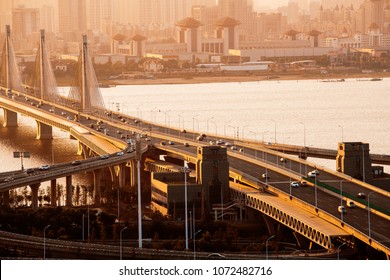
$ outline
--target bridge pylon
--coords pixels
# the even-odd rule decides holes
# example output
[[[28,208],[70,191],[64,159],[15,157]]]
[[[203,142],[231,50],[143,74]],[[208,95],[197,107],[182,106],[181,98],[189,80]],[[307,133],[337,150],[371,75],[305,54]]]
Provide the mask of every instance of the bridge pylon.
[[[67,106],[71,107],[72,109],[84,112],[101,112],[105,110],[105,106],[104,101],[100,92],[99,85],[95,73],[91,57],[89,54],[87,36],[83,34],[83,40],[82,49],[79,58],[78,66],[76,71],[76,75],[69,93],[68,99],[69,99]]]
[[[24,92],[24,90],[20,73],[16,60],[16,57],[13,48],[11,38],[11,30],[9,25],[6,25],[6,36],[1,59],[0,78],[0,86],[4,87],[10,90],[15,90],[20,92]]]
[[[29,83],[31,87],[29,94],[35,96],[39,99],[55,103],[60,97],[58,90],[56,81],[49,57],[46,50],[45,37],[45,31],[41,29],[40,34],[40,38],[38,51],[36,56],[35,73],[31,78]]]

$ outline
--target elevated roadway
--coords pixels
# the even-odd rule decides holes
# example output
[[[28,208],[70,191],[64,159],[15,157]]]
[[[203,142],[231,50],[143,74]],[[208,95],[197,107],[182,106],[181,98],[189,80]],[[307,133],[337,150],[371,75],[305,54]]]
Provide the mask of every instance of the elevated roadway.
[[[316,165],[304,160],[289,157],[285,154],[253,145],[240,145],[237,141],[235,151],[229,150],[230,177],[237,182],[240,182],[258,190],[271,192],[280,198],[283,194],[295,201],[299,199],[304,204],[302,208],[328,222],[341,228],[349,234],[354,236],[390,256],[389,245],[389,193],[340,173],[320,168],[320,175],[313,183],[307,176],[307,172],[314,168],[319,169]],[[54,104],[42,104],[38,109],[27,103],[25,94],[14,97],[0,97],[0,107],[29,116],[44,124],[57,127],[68,132],[75,138],[87,146],[97,154],[112,154],[125,148],[126,144],[122,136],[134,132],[146,134],[151,138],[149,143],[154,145],[172,157],[192,162],[196,162],[196,146],[206,143],[194,141],[196,132],[183,132],[173,129],[169,129],[168,134],[165,127],[153,124],[136,122],[128,116],[126,122],[113,116],[104,117],[105,133],[93,129],[89,126],[102,118],[101,113],[97,115],[71,111]],[[2,190],[41,180],[46,175],[48,179],[82,170],[79,167],[62,166],[63,171],[57,170],[51,170],[30,178],[21,178],[12,182],[4,182],[0,184]],[[347,213],[341,217],[337,210],[338,206],[348,199],[353,199],[358,207],[347,209]],[[365,201],[360,200],[355,196],[359,192],[372,193],[370,205]],[[308,181],[308,187],[291,188],[290,182],[294,180],[301,181],[302,179]],[[102,162],[97,161],[83,163],[81,167],[87,169],[98,167]],[[121,157],[109,157],[112,162],[107,161],[103,164],[112,164],[123,161]],[[175,145],[160,146],[159,142],[168,140],[175,141]],[[70,115],[77,116],[77,121],[63,117]],[[189,147],[184,146],[183,142],[190,142]],[[320,186],[321,182],[332,188]],[[284,162],[279,161],[281,157],[287,158]],[[268,179],[262,178],[262,174],[267,174]],[[259,198],[251,197],[254,202]],[[372,223],[368,223],[369,215]]]

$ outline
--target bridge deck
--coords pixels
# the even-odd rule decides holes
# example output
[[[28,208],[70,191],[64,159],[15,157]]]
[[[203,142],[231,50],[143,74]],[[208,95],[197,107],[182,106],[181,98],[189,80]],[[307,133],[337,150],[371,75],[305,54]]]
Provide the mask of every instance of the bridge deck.
[[[231,182],[229,187],[244,194],[248,197],[252,197],[262,201],[275,207],[280,211],[287,213],[291,216],[295,218],[305,224],[312,227],[325,234],[331,236],[346,236],[350,235],[345,231],[337,226],[333,225],[321,218],[312,214],[298,206],[289,200],[274,196],[270,194],[254,190],[253,188],[248,187]]]

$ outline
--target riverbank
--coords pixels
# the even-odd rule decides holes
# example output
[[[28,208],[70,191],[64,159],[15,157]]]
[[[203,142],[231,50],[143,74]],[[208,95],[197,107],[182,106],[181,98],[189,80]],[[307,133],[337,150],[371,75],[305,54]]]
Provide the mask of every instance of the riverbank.
[[[186,84],[209,83],[238,82],[265,81],[274,80],[303,80],[314,79],[318,80],[331,81],[345,79],[371,79],[373,78],[378,79],[390,77],[390,72],[374,72],[370,73],[354,72],[343,72],[327,73],[323,74],[319,73],[314,73],[306,72],[307,73],[292,72],[270,73],[268,72],[257,75],[256,74],[240,75],[231,75],[225,74],[221,75],[215,72],[215,75],[203,76],[188,76],[188,75],[181,77],[164,77],[129,79],[106,80],[101,82],[104,85],[109,85],[113,86],[118,85],[131,85],[154,84]]]

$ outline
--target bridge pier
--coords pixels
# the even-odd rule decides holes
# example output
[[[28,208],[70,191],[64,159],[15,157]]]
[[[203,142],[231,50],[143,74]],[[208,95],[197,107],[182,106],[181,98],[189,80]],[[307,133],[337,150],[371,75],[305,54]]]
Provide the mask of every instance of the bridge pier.
[[[43,123],[36,121],[37,123],[37,135],[36,139],[41,140],[48,140],[53,139],[52,134],[52,126],[47,125]]]
[[[32,202],[31,207],[33,211],[36,211],[38,208],[38,191],[40,184],[41,183],[36,183],[38,184],[34,184],[30,185],[32,200]]]
[[[99,206],[101,201],[101,178],[102,170],[100,169],[98,169],[93,171],[94,187],[94,194],[93,192],[94,204],[95,206]]]
[[[121,188],[125,188],[126,184],[126,164],[124,163],[125,164],[121,164],[115,167],[116,174],[118,183],[118,187]]]
[[[18,126],[17,119],[17,113],[3,108],[4,114],[4,120],[3,127],[16,127]]]
[[[54,179],[50,181],[50,192],[51,198],[50,200],[51,206],[57,206],[57,200],[56,202],[57,197],[56,188],[56,179]]]
[[[137,162],[135,160],[131,160],[131,161],[127,163],[127,165],[129,168],[129,172],[130,188],[135,188],[137,183],[136,180],[137,176],[136,174],[136,170]]]
[[[66,206],[72,207],[72,176],[66,176]]]

